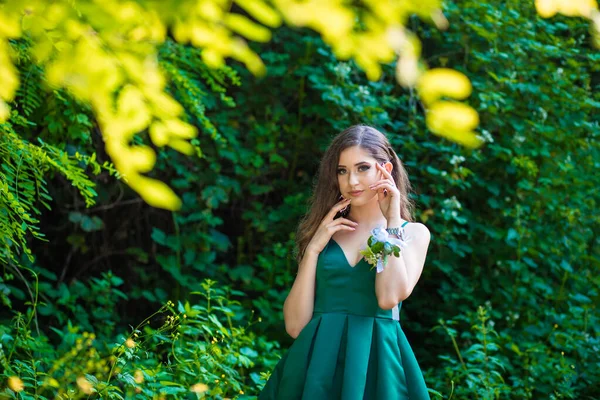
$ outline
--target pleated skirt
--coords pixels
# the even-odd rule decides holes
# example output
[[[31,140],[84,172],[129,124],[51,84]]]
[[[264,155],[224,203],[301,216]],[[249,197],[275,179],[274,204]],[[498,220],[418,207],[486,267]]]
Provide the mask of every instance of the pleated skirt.
[[[387,318],[363,316],[344,313],[331,312],[329,313],[316,313],[285,353],[273,370],[269,379],[258,397],[259,400],[402,400],[430,400],[426,385],[418,363],[399,321]]]

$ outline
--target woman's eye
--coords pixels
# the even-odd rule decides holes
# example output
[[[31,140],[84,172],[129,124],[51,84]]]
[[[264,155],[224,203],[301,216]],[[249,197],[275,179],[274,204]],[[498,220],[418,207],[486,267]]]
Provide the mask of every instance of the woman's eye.
[[[358,170],[362,172],[366,171],[370,169],[370,166],[364,165],[358,167]],[[340,174],[346,171],[345,170],[345,169],[339,169],[338,168],[337,173]]]

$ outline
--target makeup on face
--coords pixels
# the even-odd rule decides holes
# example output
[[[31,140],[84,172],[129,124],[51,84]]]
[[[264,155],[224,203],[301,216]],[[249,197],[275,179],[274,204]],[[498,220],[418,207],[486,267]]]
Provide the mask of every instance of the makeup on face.
[[[369,170],[371,168],[372,164],[366,161],[361,161],[353,165],[358,168],[358,172],[365,172]],[[338,176],[342,170],[346,171],[346,167],[343,165],[338,165],[337,172]],[[366,170],[361,168],[366,167]]]
[[[361,161],[353,165],[358,168],[358,173],[369,173],[371,168],[377,169],[375,164],[379,162],[376,161],[375,163],[370,163],[367,161]],[[353,198],[357,198],[361,196],[367,190],[363,189],[355,192],[349,192],[351,191],[345,192]],[[347,172],[345,165],[339,165],[337,171],[338,175],[343,172]],[[382,168],[385,164],[385,162],[381,162],[380,165]],[[380,170],[376,172],[381,172]]]

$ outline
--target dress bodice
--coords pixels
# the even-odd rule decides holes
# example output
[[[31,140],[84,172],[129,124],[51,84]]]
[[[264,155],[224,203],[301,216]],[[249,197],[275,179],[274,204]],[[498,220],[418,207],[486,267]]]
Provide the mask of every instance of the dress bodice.
[[[348,262],[343,250],[336,241],[332,238],[319,255],[317,263],[314,313],[340,312],[364,316],[397,319],[402,302],[398,305],[397,310],[391,309],[387,310],[379,307],[375,291],[376,269],[363,258],[353,268]]]

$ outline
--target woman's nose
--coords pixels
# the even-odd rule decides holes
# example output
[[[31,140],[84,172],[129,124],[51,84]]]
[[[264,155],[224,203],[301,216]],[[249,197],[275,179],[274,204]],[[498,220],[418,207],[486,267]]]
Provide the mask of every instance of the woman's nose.
[[[354,186],[357,182],[358,184],[358,177],[353,173],[349,173],[348,182],[350,186]]]

